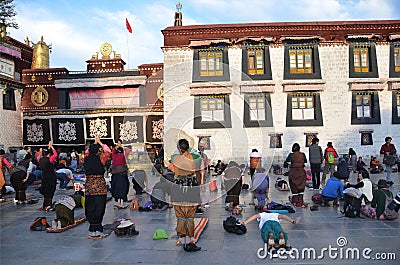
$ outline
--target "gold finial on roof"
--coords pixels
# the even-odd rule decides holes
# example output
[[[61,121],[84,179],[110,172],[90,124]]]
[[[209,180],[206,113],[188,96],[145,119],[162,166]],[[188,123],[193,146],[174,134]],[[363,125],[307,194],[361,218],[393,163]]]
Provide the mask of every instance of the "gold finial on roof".
[[[181,14],[182,5],[179,1],[176,5],[177,12],[176,10],[175,15],[175,19],[174,26],[182,26],[182,12]]]
[[[31,68],[34,69],[40,69],[49,68],[49,56],[51,49],[51,45],[52,44],[48,45],[44,42],[44,38],[42,35],[41,38],[39,42],[35,44],[33,44],[33,53],[32,64]]]

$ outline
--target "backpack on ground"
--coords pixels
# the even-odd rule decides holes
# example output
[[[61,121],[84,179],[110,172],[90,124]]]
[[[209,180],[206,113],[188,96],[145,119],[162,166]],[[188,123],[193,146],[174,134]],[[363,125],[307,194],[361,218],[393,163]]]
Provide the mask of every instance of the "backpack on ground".
[[[37,217],[32,223],[30,226],[30,231],[45,231],[46,229],[47,228],[51,226],[47,223],[46,217]]]
[[[385,204],[385,208],[383,214],[386,220],[394,220],[398,218],[399,216],[398,212],[395,211],[393,207],[389,207],[389,204],[390,206],[393,200],[393,197],[389,196],[384,192],[386,199]]]
[[[334,152],[329,151],[327,156],[328,160],[327,158],[329,164],[334,164],[335,163],[335,159],[333,153]]]
[[[233,233],[238,235],[242,235],[246,233],[247,231],[247,230],[246,226],[238,222],[238,219],[233,216],[231,216],[226,219],[226,220],[223,221],[223,226],[226,232],[227,231],[229,233]]]
[[[345,199],[343,212],[342,213],[347,217],[351,218],[360,217],[361,207],[361,198],[358,198],[350,196],[346,194],[345,195]]]

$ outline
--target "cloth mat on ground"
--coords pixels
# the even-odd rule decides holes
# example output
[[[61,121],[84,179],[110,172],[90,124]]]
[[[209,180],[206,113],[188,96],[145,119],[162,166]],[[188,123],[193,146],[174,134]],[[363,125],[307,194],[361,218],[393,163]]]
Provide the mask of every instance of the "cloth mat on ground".
[[[290,212],[287,210],[275,210],[266,209],[263,211],[269,213],[273,213],[286,214]]]
[[[210,218],[194,218],[194,225],[195,229],[194,230],[194,234],[195,242],[197,242],[200,236],[206,227],[208,223],[209,219]],[[176,243],[178,245],[180,244],[179,240],[177,240]]]
[[[85,222],[86,220],[86,218],[83,212],[82,214],[78,215],[75,219],[75,223],[64,227],[60,229],[49,227],[50,228],[46,228],[46,232],[49,233],[60,233],[72,228],[80,224]]]

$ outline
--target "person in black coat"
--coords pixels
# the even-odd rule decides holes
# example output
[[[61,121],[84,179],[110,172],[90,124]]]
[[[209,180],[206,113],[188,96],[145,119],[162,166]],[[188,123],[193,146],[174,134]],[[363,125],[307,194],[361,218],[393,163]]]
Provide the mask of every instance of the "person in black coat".
[[[58,155],[56,151],[53,147],[51,140],[48,145],[48,149],[43,150],[42,153],[43,157],[39,160],[39,165],[42,171],[42,178],[41,187],[39,191],[44,197],[43,206],[39,210],[46,211],[51,209],[52,205],[52,201],[56,188],[57,179],[55,172],[54,163]]]

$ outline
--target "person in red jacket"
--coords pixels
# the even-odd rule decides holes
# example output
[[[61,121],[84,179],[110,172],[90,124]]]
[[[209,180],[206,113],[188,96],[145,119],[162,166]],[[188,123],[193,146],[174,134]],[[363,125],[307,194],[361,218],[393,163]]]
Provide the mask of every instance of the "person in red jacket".
[[[5,177],[6,167],[9,168],[13,167],[12,166],[10,162],[4,157],[5,153],[5,152],[2,148],[0,151],[0,202],[3,202],[4,200],[2,197],[2,196],[5,191]]]
[[[396,150],[395,145],[391,143],[392,139],[391,137],[386,137],[385,140],[385,144],[383,144],[380,150],[380,154],[384,156],[384,163],[386,168],[385,169],[387,173],[386,180],[387,184],[391,186],[391,185],[395,184],[394,183],[391,178],[392,167],[395,163],[396,162],[394,156],[396,154]]]
[[[326,175],[329,171],[330,172],[330,176],[332,176],[335,170],[335,163],[338,157],[338,155],[336,151],[333,147],[332,141],[327,143],[327,148],[325,149],[324,154],[325,164],[323,172],[322,180],[321,182],[325,184],[326,180]]]

